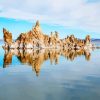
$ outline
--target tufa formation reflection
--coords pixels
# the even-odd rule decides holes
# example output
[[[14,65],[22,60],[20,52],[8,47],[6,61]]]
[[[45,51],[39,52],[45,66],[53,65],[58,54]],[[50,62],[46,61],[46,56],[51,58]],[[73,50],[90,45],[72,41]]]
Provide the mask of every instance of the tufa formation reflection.
[[[3,66],[4,65],[3,67],[5,68],[12,63],[12,58],[14,55],[17,56],[18,60],[22,63],[24,64],[28,64],[32,66],[32,68],[36,73],[37,77],[38,76],[41,68],[41,64],[42,65],[44,61],[49,60],[50,60],[50,63],[53,64],[53,63],[58,64],[59,62],[59,57],[61,56],[65,56],[63,57],[67,58],[67,60],[73,61],[77,56],[81,56],[84,55],[86,59],[86,60],[90,60],[90,55],[91,57],[90,51],[87,51],[83,49],[79,50],[75,50],[61,49],[57,50],[59,49],[40,49],[42,50],[34,49],[36,50],[28,49],[24,50],[20,49],[21,50],[15,49],[11,49],[9,50],[5,50],[4,58],[4,62]]]

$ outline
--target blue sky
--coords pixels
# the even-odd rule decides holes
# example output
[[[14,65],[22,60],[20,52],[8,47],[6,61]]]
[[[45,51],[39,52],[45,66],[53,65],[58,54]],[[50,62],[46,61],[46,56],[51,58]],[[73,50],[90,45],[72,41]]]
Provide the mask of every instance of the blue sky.
[[[13,33],[13,37],[15,38],[22,32],[26,32],[32,28],[37,20],[39,20],[40,21],[43,32],[47,34],[50,34],[51,31],[57,31],[60,33],[60,37],[62,38],[66,36],[66,35],[73,34],[79,38],[83,38],[88,34],[90,34],[92,38],[100,38],[100,0],[40,0],[42,1],[38,0],[0,0],[0,38],[4,37],[3,36],[2,29],[4,27],[8,29],[9,31]]]

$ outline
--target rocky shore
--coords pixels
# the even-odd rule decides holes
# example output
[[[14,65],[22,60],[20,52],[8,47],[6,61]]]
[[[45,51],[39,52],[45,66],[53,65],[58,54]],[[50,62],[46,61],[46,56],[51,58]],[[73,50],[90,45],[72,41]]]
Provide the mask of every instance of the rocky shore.
[[[5,49],[25,49],[23,50],[28,49],[46,49],[44,48],[48,49],[46,48],[53,49],[63,49],[74,50],[85,49],[85,50],[93,47],[92,43],[91,42],[90,36],[88,34],[85,39],[79,39],[77,38],[73,35],[67,36],[63,39],[60,39],[59,37],[59,33],[57,31],[53,32],[52,31],[50,35],[48,35],[44,34],[41,29],[39,21],[37,21],[35,27],[31,28],[33,29],[26,33],[21,33],[18,38],[14,41],[13,41],[12,37],[12,33],[9,32],[9,31],[4,28],[3,27],[3,32],[5,45],[2,47]]]

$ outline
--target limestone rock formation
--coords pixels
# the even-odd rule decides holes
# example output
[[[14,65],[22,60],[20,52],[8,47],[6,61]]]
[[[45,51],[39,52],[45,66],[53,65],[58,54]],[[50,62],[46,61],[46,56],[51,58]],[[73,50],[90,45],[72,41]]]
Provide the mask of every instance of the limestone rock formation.
[[[12,42],[12,33],[11,33],[4,28],[3,29],[4,36],[2,37],[4,37],[4,41],[9,44],[13,43]]]
[[[62,39],[59,38],[59,33],[57,31],[53,32],[52,31],[50,36],[43,33],[41,28],[40,25],[39,21],[37,21],[35,27],[31,28],[33,29],[26,33],[21,33],[18,38],[14,41],[12,41],[12,34],[8,31],[5,29],[3,29],[4,38],[5,44],[4,48],[9,49],[7,48],[12,49],[35,49],[39,48],[37,49],[46,48],[61,49],[70,49],[68,50],[77,49],[89,49],[87,48],[92,47],[90,39],[90,37],[88,34],[84,40],[80,39],[78,39],[73,35],[67,36],[66,38]]]

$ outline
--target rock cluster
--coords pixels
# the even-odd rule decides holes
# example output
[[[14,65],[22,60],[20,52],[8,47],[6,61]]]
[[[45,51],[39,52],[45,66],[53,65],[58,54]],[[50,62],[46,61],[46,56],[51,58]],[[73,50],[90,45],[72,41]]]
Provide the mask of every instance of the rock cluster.
[[[38,48],[38,49],[42,48],[46,48],[61,49],[67,49],[71,50],[76,49],[87,49],[91,47],[92,47],[91,40],[90,41],[90,37],[88,34],[84,40],[80,39],[74,37],[74,35],[67,36],[66,38],[62,39],[59,38],[59,33],[55,31],[56,32],[51,32],[50,36],[45,34],[43,34],[43,33],[40,26],[39,21],[37,21],[35,27],[31,28],[33,29],[26,33],[21,33],[18,38],[14,41],[12,41],[12,34],[8,31],[5,29],[3,29],[4,38],[5,44],[3,47],[5,49],[34,49]]]

